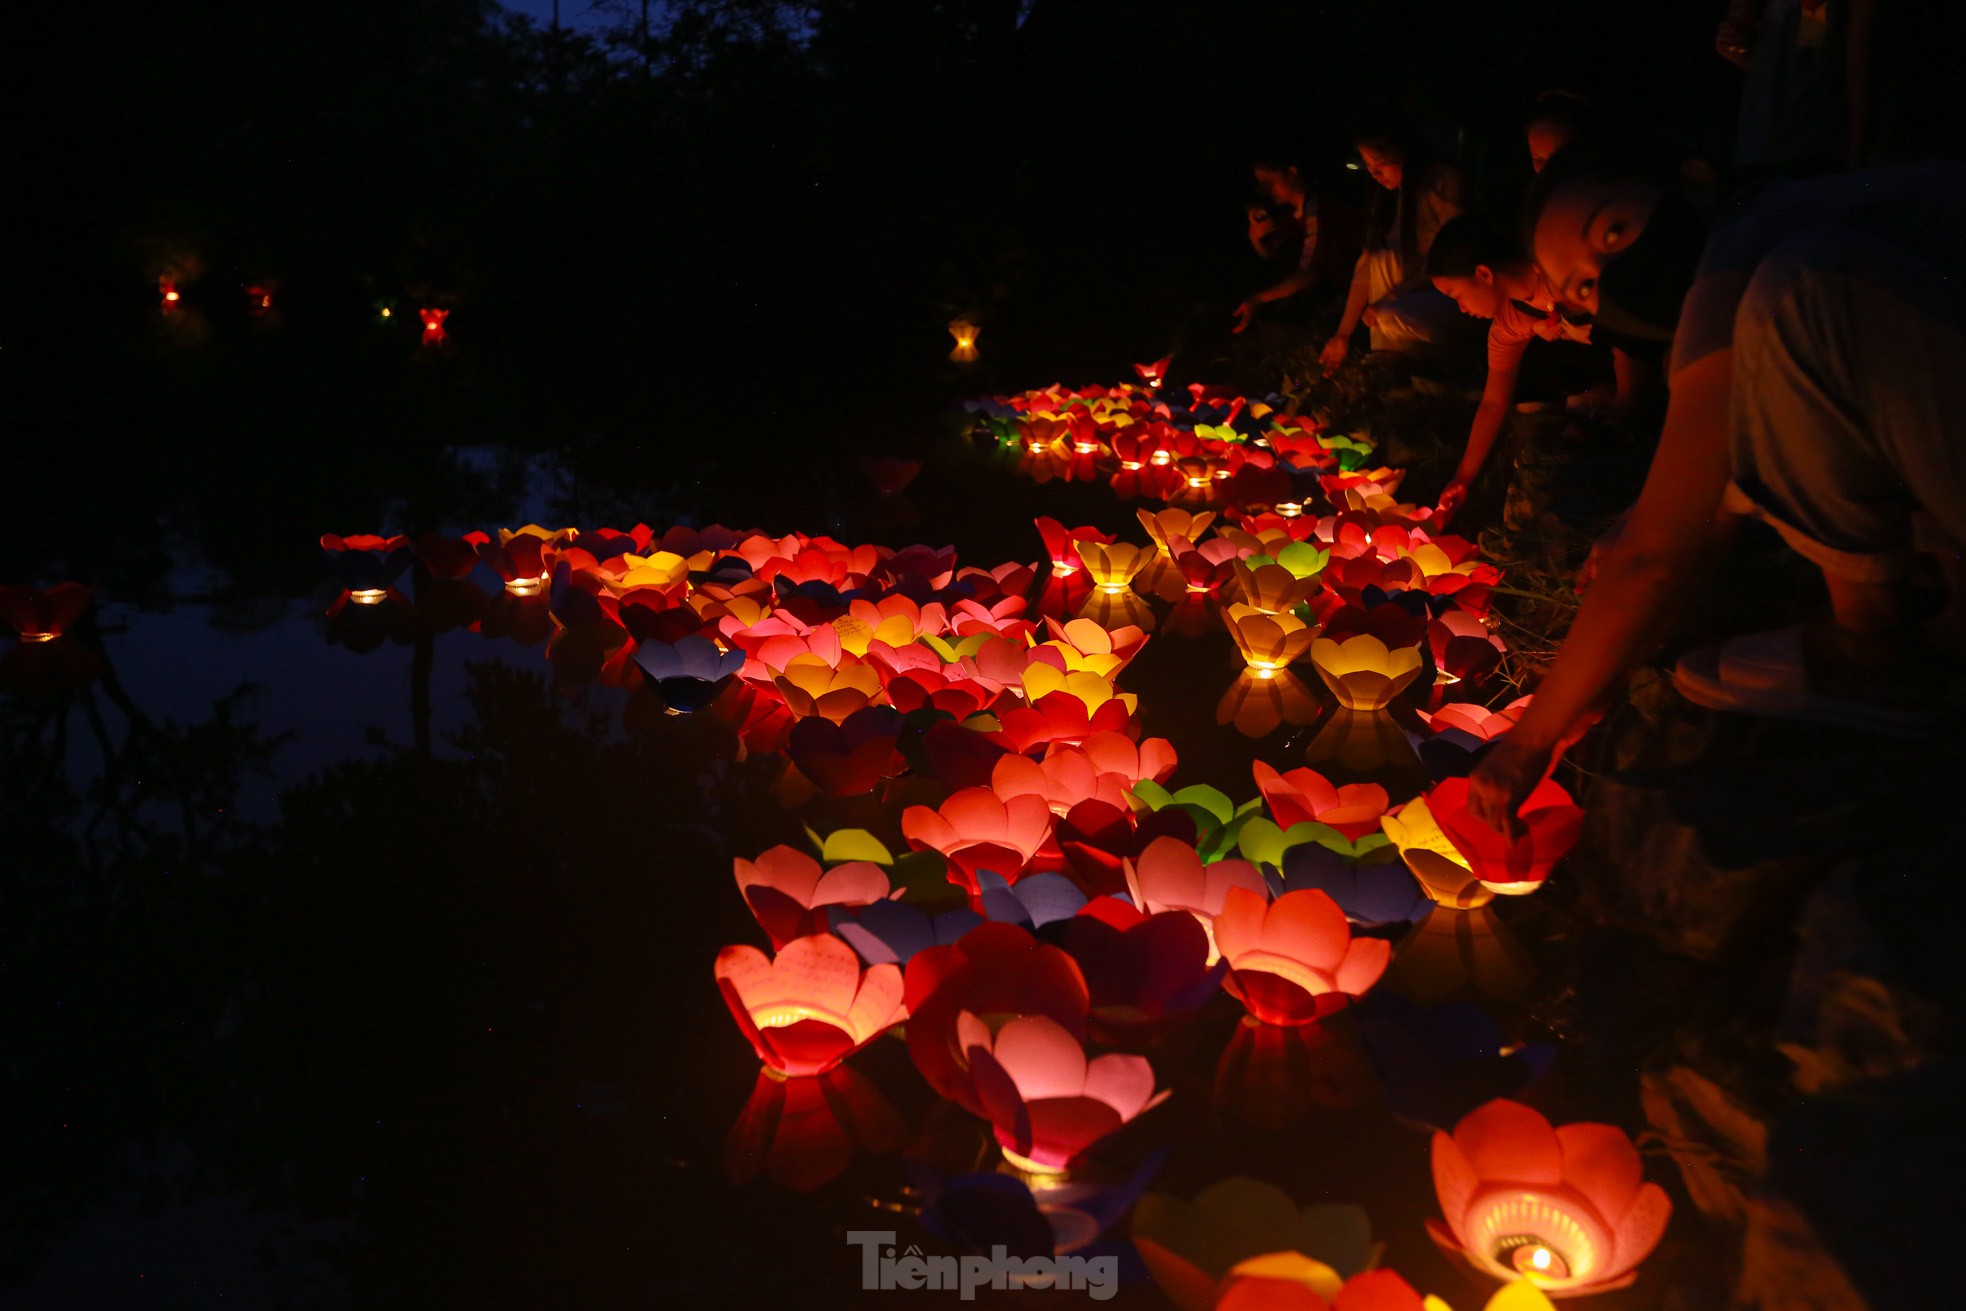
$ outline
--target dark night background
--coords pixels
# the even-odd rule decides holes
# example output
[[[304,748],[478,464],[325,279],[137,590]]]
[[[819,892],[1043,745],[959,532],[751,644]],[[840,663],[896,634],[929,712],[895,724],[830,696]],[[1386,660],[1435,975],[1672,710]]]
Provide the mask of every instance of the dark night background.
[[[1520,121],[1537,92],[1561,86],[1721,162],[1740,75],[1713,55],[1717,0],[815,0],[686,0],[612,6],[567,0],[562,31],[475,0],[39,2],[0,12],[8,269],[0,304],[0,581],[91,581],[111,668],[73,704],[6,700],[0,723],[0,1307],[607,1307],[837,1304],[843,1230],[871,1222],[858,1183],[822,1222],[799,1199],[723,1185],[713,1157],[755,1074],[706,980],[716,946],[756,936],[729,882],[729,859],[799,835],[718,742],[544,674],[536,650],[509,664],[461,630],[356,652],[323,645],[320,533],[484,528],[553,514],[582,524],[699,521],[962,545],[966,563],[1030,558],[1030,513],[1112,517],[1111,499],[1046,488],[1011,514],[946,468],[923,474],[916,522],[874,524],[852,454],[944,450],[951,401],[984,390],[1112,380],[1196,334],[1219,334],[1232,305],[1266,277],[1242,231],[1253,156],[1299,155],[1342,197],[1348,132],[1392,113],[1424,124],[1504,214],[1528,178]],[[1415,1282],[1479,1306],[1417,1235],[1430,1195],[1417,1136],[1394,1162],[1343,1115],[1283,1151],[1261,1133],[1239,1138],[1224,1161],[1256,1170],[1284,1158],[1323,1200],[1354,1201],[1362,1178],[1412,1212],[1373,1216]],[[1153,734],[1216,731],[1186,671],[1142,661]],[[932,1113],[892,1050],[864,1062],[914,1116]],[[963,313],[982,324],[982,364],[958,374],[944,324]],[[1582,1084],[1630,1092],[1631,1066],[1615,1048],[1587,1056]],[[412,312],[448,306],[450,345],[421,351]],[[1193,761],[1247,787],[1248,749]],[[182,289],[180,313],[159,314],[159,279]],[[528,482],[542,459],[561,473],[551,495]],[[252,316],[244,288],[268,288],[275,313]]]

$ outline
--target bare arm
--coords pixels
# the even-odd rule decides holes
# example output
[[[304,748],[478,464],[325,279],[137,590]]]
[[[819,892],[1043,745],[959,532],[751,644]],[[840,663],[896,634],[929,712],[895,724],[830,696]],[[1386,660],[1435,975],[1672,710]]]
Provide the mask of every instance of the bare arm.
[[[1369,288],[1368,261],[1369,252],[1362,252],[1358,259],[1340,323],[1334,335],[1326,344],[1319,358],[1327,376],[1342,364],[1349,352],[1350,341],[1366,309]]]
[[[1506,745],[1485,759],[1471,780],[1473,810],[1496,829],[1516,830],[1516,809],[1544,774],[1552,752],[1578,722],[1599,707],[1656,640],[1684,592],[1701,582],[1705,568],[1720,552],[1737,520],[1721,506],[1729,471],[1727,425],[1733,352],[1728,348],[1685,367],[1675,379],[1661,441],[1642,492],[1619,542],[1609,553],[1563,645]]]
[[[1481,400],[1472,423],[1467,446],[1452,481],[1465,486],[1478,476],[1503,427],[1514,401],[1521,362],[1527,343],[1522,342],[1511,357],[1490,363]]]

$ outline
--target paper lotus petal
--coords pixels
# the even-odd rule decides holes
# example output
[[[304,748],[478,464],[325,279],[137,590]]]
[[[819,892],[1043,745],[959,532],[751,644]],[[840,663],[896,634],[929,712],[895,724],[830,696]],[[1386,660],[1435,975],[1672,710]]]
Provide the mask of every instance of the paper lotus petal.
[[[1503,894],[1523,894],[1539,888],[1556,862],[1569,852],[1581,832],[1583,811],[1560,785],[1546,778],[1531,793],[1518,812],[1527,833],[1514,843],[1473,815],[1467,807],[1469,784],[1466,778],[1448,778],[1426,794],[1427,809],[1474,875],[1493,891]]]
[[[1188,1202],[1165,1193],[1148,1193],[1134,1209],[1131,1235],[1158,1287],[1183,1311],[1211,1311],[1222,1279],[1240,1262],[1268,1253],[1296,1252],[1333,1268],[1335,1279],[1364,1271],[1378,1256],[1365,1210],[1355,1206],[1328,1204],[1301,1208],[1277,1186],[1239,1175],[1209,1186]]]
[[[977,1015],[964,1010],[957,1021],[959,1039],[971,1068],[979,1098],[1006,1158],[1021,1168],[1044,1172],[1063,1171],[1100,1141],[1166,1098],[1166,1091],[1156,1094],[1154,1070],[1144,1057],[1112,1053],[1088,1059],[1078,1036],[1042,1014],[1010,1019],[994,1031]]]
[[[1644,1182],[1641,1158],[1624,1132],[1605,1124],[1581,1123],[1555,1128],[1539,1112],[1515,1102],[1499,1098],[1472,1112],[1450,1134],[1435,1133],[1432,1152],[1435,1189],[1447,1225],[1429,1224],[1437,1242],[1487,1274],[1510,1282],[1525,1277],[1543,1290],[1573,1296],[1625,1286],[1661,1237],[1672,1207],[1660,1186]]]
[[[1438,825],[1423,795],[1389,812],[1381,821],[1383,829],[1428,895],[1438,903],[1462,910],[1485,906],[1496,894],[1476,877],[1464,857]]]
[[[1128,900],[1103,897],[1086,904],[1066,925],[1064,945],[1081,967],[1092,1003],[1087,1025],[1094,1036],[1106,1042],[1129,1045],[1142,1043],[1191,1015],[1216,994],[1227,966],[1219,962],[1211,966],[1209,934],[1193,916],[1177,909],[1144,916]]]
[[[1424,660],[1417,646],[1389,650],[1378,637],[1361,633],[1340,643],[1321,636],[1311,644],[1311,655],[1315,668],[1344,708],[1370,712],[1384,708],[1419,675]]]
[[[964,788],[952,794],[939,809],[912,805],[902,815],[902,831],[915,850],[937,850],[950,861],[952,880],[974,895],[978,892],[977,875],[982,869],[995,872],[1012,881],[1028,867],[1051,832],[1052,812],[1042,796],[1018,795],[1006,799],[986,788]]]
[[[1237,560],[1233,567],[1244,604],[1252,608],[1271,613],[1281,613],[1289,610],[1309,598],[1318,587],[1315,575],[1300,577],[1281,564],[1263,557],[1253,556],[1246,560]]]
[[[1319,631],[1290,613],[1273,614],[1240,604],[1232,604],[1224,611],[1224,618],[1230,632],[1248,667],[1253,670],[1279,670],[1298,659],[1310,648]]]
[[[1368,783],[1333,784],[1315,769],[1299,768],[1282,773],[1260,761],[1253,762],[1253,777],[1277,825],[1286,830],[1306,821],[1322,822],[1353,840],[1377,830],[1390,800],[1384,787]]]
[[[1422,1297],[1402,1276],[1390,1270],[1370,1270],[1341,1283],[1334,1269],[1296,1252],[1277,1252],[1250,1258],[1235,1265],[1218,1289],[1216,1311],[1448,1311],[1438,1299]]]
[[[633,658],[668,707],[681,711],[698,710],[710,701],[744,664],[742,652],[721,650],[710,638],[692,633],[674,642],[646,639],[635,645]]]
[[[80,583],[61,582],[44,589],[23,585],[0,586],[0,618],[12,627],[25,643],[49,642],[65,633],[87,608],[93,595],[93,588]]]
[[[1135,511],[1138,519],[1162,554],[1172,556],[1174,541],[1179,540],[1191,543],[1198,541],[1216,517],[1213,511],[1190,512],[1176,507],[1170,507],[1157,511],[1142,509]]]
[[[800,719],[792,728],[785,747],[799,771],[825,795],[837,797],[862,796],[877,786],[884,779],[904,772],[907,762],[896,747],[904,725],[901,713],[891,706],[866,706],[839,723],[817,716]]]
[[[956,1020],[963,1012],[990,1017],[1045,1015],[1077,1040],[1083,1037],[1089,1003],[1086,985],[1076,962],[1065,951],[1037,940],[1026,930],[1014,924],[986,923],[971,930],[953,945],[924,948],[907,963],[905,998],[909,1017],[906,1037],[912,1059],[933,1090],[975,1114],[986,1115],[973,1083],[966,1050],[960,1043]]]
[[[1241,889],[1262,900],[1267,898],[1267,887],[1260,873],[1245,860],[1221,860],[1205,866],[1193,845],[1173,838],[1159,838],[1150,843],[1137,861],[1125,861],[1124,870],[1129,893],[1141,912],[1151,915],[1168,910],[1186,910],[1211,931],[1211,964],[1215,958],[1217,946],[1211,930],[1232,889]]]
[[[978,875],[979,889],[978,900],[985,918],[993,922],[1012,923],[1035,929],[1047,924],[1071,919],[1087,902],[1086,894],[1061,874],[1047,872],[1025,875],[1013,884],[1000,875],[985,871]]]
[[[861,907],[887,898],[891,891],[886,871],[872,862],[848,862],[824,870],[818,861],[796,848],[780,845],[761,854],[755,862],[737,858],[733,864],[738,889],[777,950],[795,939],[827,931],[830,907]]]
[[[1362,862],[1350,861],[1315,843],[1292,847],[1283,855],[1283,887],[1286,892],[1315,889],[1327,894],[1353,924],[1371,927],[1409,923],[1424,916],[1434,905],[1404,863],[1382,860]]]
[[[906,966],[916,954],[928,948],[955,944],[974,927],[985,922],[982,916],[965,905],[936,914],[905,900],[881,900],[859,908],[835,906],[828,909],[828,926],[834,934],[850,944],[866,963]]]
[[[1151,560],[1153,553],[1150,549],[1123,543],[1105,543],[1078,541],[1074,545],[1095,587],[1119,591],[1129,586],[1133,579]]]
[[[734,1018],[766,1066],[791,1077],[822,1074],[905,1017],[902,971],[891,965],[864,967],[851,947],[829,934],[795,938],[770,958],[749,945],[727,947],[716,957],[715,977]]]
[[[413,555],[408,537],[399,535],[385,538],[371,535],[352,535],[345,537],[326,533],[320,540],[321,547],[329,554],[342,587],[350,592],[381,591],[389,588],[408,565]]]
[[[1046,549],[1054,574],[1067,574],[1079,571],[1082,561],[1075,547],[1081,543],[1092,544],[1111,543],[1114,538],[1088,526],[1068,529],[1058,521],[1047,517],[1038,517],[1035,522]]]
[[[882,692],[878,671],[858,659],[844,658],[838,667],[828,665],[822,657],[815,655],[799,655],[791,658],[773,681],[791,714],[797,717],[817,715],[841,724]]]
[[[445,580],[462,579],[472,571],[480,560],[474,542],[432,531],[421,534],[414,542],[412,548],[416,558],[434,578]]]
[[[1050,749],[1041,763],[1020,755],[1006,755],[999,759],[992,773],[991,791],[1006,801],[1015,796],[1028,795],[1038,796],[1055,815],[1063,816],[1082,801],[1097,800],[1123,810],[1128,804],[1127,790],[1135,780],[1120,773],[1101,773],[1092,759],[1081,748],[1059,744]]]
[[[1314,890],[1287,893],[1272,903],[1245,888],[1231,888],[1213,922],[1216,946],[1231,968],[1225,986],[1259,1022],[1282,1025],[1305,1024],[1335,1012],[1375,984],[1390,960],[1390,944],[1381,939],[1353,938],[1346,917],[1328,895]]]
[[[1090,735],[1076,746],[1101,774],[1115,774],[1125,777],[1130,786],[1145,779],[1160,782],[1172,775],[1177,763],[1177,755],[1171,743],[1164,738],[1149,738],[1136,743],[1122,733],[1104,732]]]

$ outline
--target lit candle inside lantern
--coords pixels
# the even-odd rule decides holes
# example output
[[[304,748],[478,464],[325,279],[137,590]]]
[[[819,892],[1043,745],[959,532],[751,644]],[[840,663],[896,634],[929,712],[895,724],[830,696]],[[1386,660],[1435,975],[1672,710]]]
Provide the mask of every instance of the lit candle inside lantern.
[[[542,574],[534,577],[514,578],[505,583],[506,592],[516,596],[530,596],[540,594],[548,580],[548,575]]]
[[[1152,464],[1156,466],[1167,466],[1173,462],[1174,457],[1172,452],[1162,449],[1154,452],[1150,458]]]
[[[1301,515],[1303,511],[1302,504],[1297,502],[1277,502],[1273,508],[1279,516],[1287,518],[1297,517]]]
[[[349,593],[349,600],[355,605],[373,605],[380,604],[387,596],[387,590],[382,588],[364,588],[353,590]]]
[[[949,359],[961,363],[973,362],[980,357],[975,343],[981,329],[965,318],[958,318],[948,323],[948,329],[955,341],[955,348],[950,352]]]
[[[1145,467],[1142,462],[1129,460],[1123,460],[1120,465],[1121,469],[1128,471],[1138,471]]]
[[[52,632],[33,632],[19,634],[20,641],[24,643],[43,643],[53,641],[59,634]]]

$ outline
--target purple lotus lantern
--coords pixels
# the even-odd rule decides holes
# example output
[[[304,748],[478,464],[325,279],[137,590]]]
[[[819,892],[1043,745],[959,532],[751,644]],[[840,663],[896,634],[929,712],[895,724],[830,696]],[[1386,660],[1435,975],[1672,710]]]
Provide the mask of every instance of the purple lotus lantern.
[[[708,705],[745,663],[742,651],[723,651],[710,638],[693,633],[672,643],[650,639],[640,642],[633,657],[672,713],[689,713]]]

